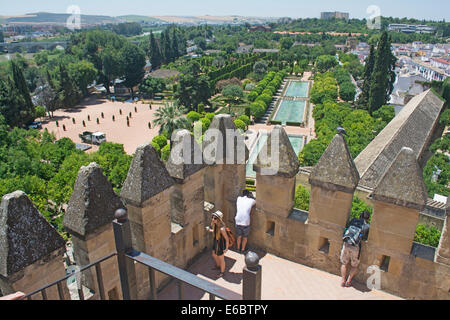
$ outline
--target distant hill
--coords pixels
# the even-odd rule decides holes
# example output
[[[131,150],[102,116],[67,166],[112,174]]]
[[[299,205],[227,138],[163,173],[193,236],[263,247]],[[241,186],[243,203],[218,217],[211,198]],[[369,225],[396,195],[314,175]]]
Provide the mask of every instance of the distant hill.
[[[138,15],[122,15],[124,16],[120,16],[116,17],[117,19],[128,22],[143,22],[150,23],[165,22],[155,17],[154,17]]]
[[[68,18],[72,16],[71,14],[48,13],[42,12],[37,13],[32,13],[20,16],[8,17],[3,17],[3,23],[18,24],[65,24]],[[117,18],[107,16],[97,15],[81,15],[81,25],[88,25],[108,23],[115,23],[119,22]]]
[[[157,16],[130,15],[126,15],[115,17],[100,15],[81,15],[81,25],[91,25],[126,22],[136,22],[159,23],[192,24],[240,24],[244,23],[257,24],[262,24],[270,22],[275,22],[279,18],[250,17],[236,16]],[[16,16],[0,16],[0,23],[5,24],[53,24],[62,25],[66,23],[71,14],[61,13],[55,13],[39,12]]]

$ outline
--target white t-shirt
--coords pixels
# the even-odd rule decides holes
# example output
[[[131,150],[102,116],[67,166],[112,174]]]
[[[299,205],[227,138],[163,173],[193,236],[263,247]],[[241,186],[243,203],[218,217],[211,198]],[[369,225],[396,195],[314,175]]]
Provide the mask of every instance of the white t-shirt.
[[[246,197],[238,197],[237,200],[237,213],[235,219],[236,225],[245,226],[249,226],[250,224],[250,216],[251,210],[253,206],[256,202],[254,199]]]

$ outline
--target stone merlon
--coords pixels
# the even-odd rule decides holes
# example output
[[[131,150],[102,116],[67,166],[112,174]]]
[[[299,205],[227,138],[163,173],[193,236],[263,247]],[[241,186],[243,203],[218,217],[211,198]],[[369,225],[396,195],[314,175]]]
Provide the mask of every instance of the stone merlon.
[[[100,166],[96,163],[92,163],[87,166],[81,167],[76,180],[73,193],[70,199],[66,213],[64,217],[63,224],[65,228],[69,233],[84,237],[93,232],[97,229],[112,222],[114,218],[114,212],[120,208],[124,208],[124,205],[118,195],[116,195],[110,183],[102,172]]]
[[[265,175],[273,175],[291,178],[297,175],[299,168],[299,162],[288,136],[283,127],[279,125],[276,125],[268,137],[265,143],[257,157],[256,161],[253,166],[255,172]],[[276,145],[272,144],[276,141]]]
[[[39,260],[48,256],[53,252],[59,249],[63,252],[65,245],[64,239],[60,236],[55,228],[45,219],[25,193],[21,191],[17,191],[3,196],[0,208],[0,276],[7,277],[21,270]]]
[[[336,134],[314,168],[313,168],[309,178],[309,183],[312,185],[320,186],[327,189],[348,192],[353,192],[356,188],[359,182],[359,174],[357,169],[348,149],[345,139],[342,135]]]
[[[171,154],[167,163],[166,167],[170,175],[177,181],[182,181],[200,170],[204,167],[202,150],[199,144],[195,140],[193,135],[187,130],[179,130],[176,134],[171,150]]]
[[[384,175],[372,193],[373,199],[420,210],[423,210],[427,200],[427,191],[423,179],[422,172],[416,159],[416,154],[411,148],[403,147],[390,167],[386,171]]]
[[[211,165],[216,164],[245,164],[249,157],[249,151],[245,143],[245,138],[236,127],[230,115],[221,114],[214,117],[209,128],[206,132],[203,144],[204,159],[206,163]],[[221,136],[217,137],[214,135],[219,131]]]
[[[173,185],[174,181],[167,170],[164,164],[151,144],[147,144],[138,147],[132,162],[126,179],[123,185],[120,196],[126,203],[141,207],[145,201],[167,189]]]

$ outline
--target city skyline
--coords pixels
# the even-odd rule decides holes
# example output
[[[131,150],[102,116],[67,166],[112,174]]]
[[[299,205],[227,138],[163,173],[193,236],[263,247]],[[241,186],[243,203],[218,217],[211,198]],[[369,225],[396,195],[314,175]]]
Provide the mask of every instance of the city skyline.
[[[226,2],[199,0],[186,2],[181,0],[167,0],[162,2],[139,0],[130,0],[125,3],[100,0],[94,2],[83,0],[65,0],[61,1],[43,0],[37,2],[26,0],[18,0],[10,3],[0,11],[0,16],[13,16],[39,12],[66,13],[69,7],[75,5],[79,7],[82,14],[93,15],[119,16],[124,15],[167,16],[201,16],[205,15],[216,16],[229,16],[274,17],[309,18],[319,18],[321,12],[330,11],[350,12],[350,18],[368,18],[375,14],[375,11],[366,12],[370,6],[378,6],[380,15],[388,17],[404,17],[439,21],[450,20],[450,10],[444,10],[449,7],[446,0],[430,0],[425,2],[401,0],[395,2],[384,0],[364,0],[356,2],[348,0],[343,0],[338,3],[328,0],[323,0],[312,3],[302,0],[278,0],[275,6],[272,0],[261,0],[257,2],[243,2],[236,0],[230,0]]]

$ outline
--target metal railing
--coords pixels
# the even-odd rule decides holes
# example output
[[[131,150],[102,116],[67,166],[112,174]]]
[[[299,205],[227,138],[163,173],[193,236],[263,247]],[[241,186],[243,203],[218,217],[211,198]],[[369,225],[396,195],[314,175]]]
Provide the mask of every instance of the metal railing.
[[[116,213],[116,218],[113,222],[114,233],[115,237],[123,299],[128,300],[136,299],[137,294],[136,285],[136,277],[135,262],[148,267],[149,277],[150,283],[151,299],[157,300],[157,284],[155,280],[155,272],[158,271],[176,280],[178,289],[178,297],[180,300],[184,299],[184,285],[186,284],[199,289],[209,294],[210,300],[214,300],[216,297],[225,300],[243,300],[240,294],[218,285],[213,282],[201,278],[189,272],[141,252],[136,251],[132,248],[131,231],[129,221],[125,210],[118,210]]]
[[[99,298],[105,301],[105,293],[101,263],[117,255],[117,260],[123,300],[132,300],[137,299],[137,288],[135,262],[148,267],[149,282],[150,286],[151,299],[157,300],[157,284],[155,278],[155,273],[160,272],[176,280],[178,292],[178,297],[180,300],[184,299],[184,291],[185,285],[189,285],[195,288],[199,289],[208,294],[211,301],[217,298],[225,300],[239,300],[246,299],[257,300],[261,299],[260,291],[261,287],[261,272],[260,268],[244,268],[243,291],[243,296],[237,293],[224,287],[220,286],[213,282],[199,277],[189,272],[141,252],[137,251],[132,248],[131,228],[125,209],[118,209],[113,222],[113,228],[116,247],[116,251],[92,263],[82,267],[75,272],[79,274],[94,267],[95,269]],[[63,283],[76,274],[72,273],[24,296],[21,300],[32,300],[33,296],[40,294],[43,300],[48,300],[47,289],[57,286],[58,295],[60,300],[71,299],[71,297],[66,297]],[[85,300],[81,278],[77,280],[79,300]]]
[[[58,294],[60,300],[65,300],[64,290],[62,286],[64,281],[75,275],[73,273],[65,276],[60,279],[49,284],[24,296],[21,300],[31,300],[31,297],[35,295],[40,293],[43,300],[48,300],[47,293],[47,289],[48,289],[56,285],[57,286]],[[97,278],[97,282],[99,290],[100,299],[105,301],[105,296],[103,282],[103,278],[102,271],[100,263],[109,259],[118,253],[114,252],[96,261],[81,268],[78,272],[80,273],[93,267],[95,267]],[[82,286],[80,282],[80,288],[78,288],[78,292],[79,300],[85,300]]]

